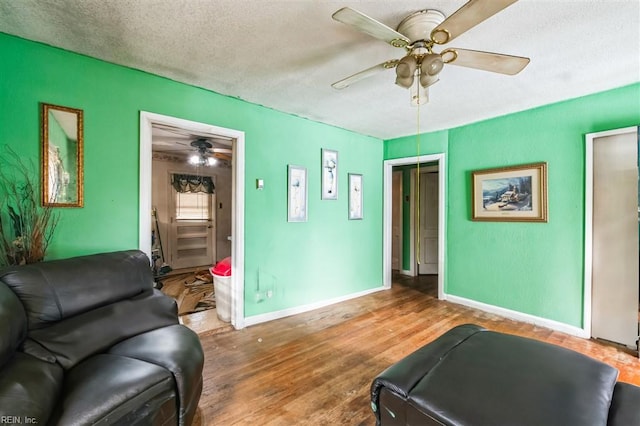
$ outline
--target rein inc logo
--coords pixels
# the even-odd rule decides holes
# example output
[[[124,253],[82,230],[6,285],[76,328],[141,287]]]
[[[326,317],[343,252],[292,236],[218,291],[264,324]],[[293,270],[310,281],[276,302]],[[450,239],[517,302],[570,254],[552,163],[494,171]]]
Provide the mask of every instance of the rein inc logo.
[[[34,417],[26,416],[18,416],[2,415],[0,418],[0,425],[11,425],[34,424],[38,424],[38,420]]]

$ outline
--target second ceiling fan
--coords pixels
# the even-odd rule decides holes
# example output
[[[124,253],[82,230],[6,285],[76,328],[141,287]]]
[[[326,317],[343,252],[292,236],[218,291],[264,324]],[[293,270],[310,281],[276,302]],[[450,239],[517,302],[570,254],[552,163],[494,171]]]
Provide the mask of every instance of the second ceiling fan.
[[[405,49],[407,53],[403,58],[386,61],[331,84],[335,89],[343,89],[356,82],[384,70],[396,68],[396,84],[411,90],[411,104],[416,105],[423,104],[428,101],[427,88],[439,80],[439,74],[445,64],[455,65],[510,75],[518,74],[530,62],[530,58],[474,50],[455,48],[448,48],[439,52],[434,51],[434,46],[447,44],[463,33],[516,2],[518,0],[471,0],[447,18],[440,12],[435,10],[422,10],[405,17],[395,30],[358,11],[348,7],[342,8],[332,15],[334,20],[351,26],[358,30],[388,43],[394,47]]]

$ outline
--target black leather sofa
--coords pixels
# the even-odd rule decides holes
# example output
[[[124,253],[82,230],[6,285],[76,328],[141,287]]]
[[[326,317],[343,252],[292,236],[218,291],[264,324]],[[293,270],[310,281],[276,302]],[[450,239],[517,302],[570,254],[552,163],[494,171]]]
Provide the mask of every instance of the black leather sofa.
[[[0,271],[0,424],[77,425],[190,425],[194,417],[202,389],[203,352],[197,334],[178,323],[176,302],[153,288],[153,278],[148,257],[140,251],[121,251],[7,268]]]
[[[640,425],[640,388],[629,384],[617,382],[618,371],[610,366],[573,351],[554,345],[516,336],[489,331],[476,325],[469,324],[456,327],[393,365],[376,377],[371,385],[371,402],[377,425],[425,425],[540,426],[623,426]]]

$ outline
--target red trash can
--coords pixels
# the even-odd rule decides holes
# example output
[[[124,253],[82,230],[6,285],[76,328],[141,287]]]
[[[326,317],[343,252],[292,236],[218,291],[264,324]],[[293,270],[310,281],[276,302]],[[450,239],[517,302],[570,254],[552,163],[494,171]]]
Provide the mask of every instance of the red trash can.
[[[216,303],[216,309],[218,318],[225,322],[230,322],[231,318],[231,257],[226,257],[220,261],[213,267],[209,269],[213,277],[214,285],[214,291]]]

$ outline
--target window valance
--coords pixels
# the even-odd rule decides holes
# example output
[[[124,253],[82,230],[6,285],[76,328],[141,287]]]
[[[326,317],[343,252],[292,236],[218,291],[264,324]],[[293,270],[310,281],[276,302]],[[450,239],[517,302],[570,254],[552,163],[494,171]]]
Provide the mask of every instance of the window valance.
[[[180,193],[196,193],[201,192],[203,193],[214,194],[215,188],[212,178],[209,176],[201,176],[185,174],[172,174],[172,185],[175,190]]]

